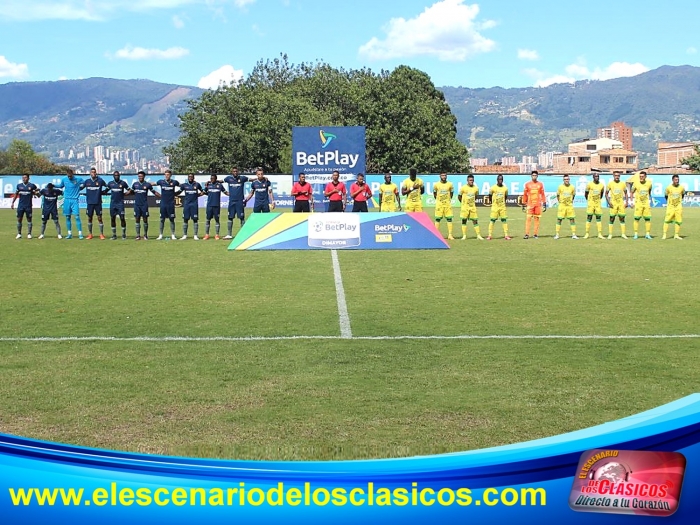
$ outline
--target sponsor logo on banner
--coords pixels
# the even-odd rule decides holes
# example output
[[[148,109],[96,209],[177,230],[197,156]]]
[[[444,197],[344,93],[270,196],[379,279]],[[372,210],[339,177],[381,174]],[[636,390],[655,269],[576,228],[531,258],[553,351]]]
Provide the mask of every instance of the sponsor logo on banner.
[[[319,132],[322,144],[322,149],[326,149],[337,136],[326,132],[322,130],[319,131],[321,132]]]
[[[351,180],[356,174],[365,171],[366,152],[365,139],[365,128],[361,126],[349,126],[345,127],[319,128],[315,127],[293,127],[292,134],[292,166],[295,177],[301,172],[305,172],[307,181],[311,183],[324,183],[329,181],[333,171],[339,171],[342,181]]]
[[[354,247],[360,246],[360,218],[359,214],[330,213],[328,214],[317,214],[308,220],[308,246],[316,248],[325,248],[332,249]]]
[[[393,238],[392,234],[379,234],[375,235],[375,242],[378,243],[391,243],[393,242]]]
[[[682,454],[675,452],[630,451],[610,449],[606,450],[600,449],[585,452],[581,457],[569,498],[569,505],[575,511],[664,517],[672,515],[678,508],[680,495],[686,467],[686,459]]]

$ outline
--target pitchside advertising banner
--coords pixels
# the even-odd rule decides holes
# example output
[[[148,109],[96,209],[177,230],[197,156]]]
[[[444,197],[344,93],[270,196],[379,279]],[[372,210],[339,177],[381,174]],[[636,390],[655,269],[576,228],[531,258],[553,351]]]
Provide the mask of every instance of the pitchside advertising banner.
[[[669,404],[616,421],[562,435],[481,450],[411,458],[352,461],[301,462],[225,460],[169,457],[86,448],[0,434],[0,514],[3,523],[186,524],[192,523],[319,524],[466,524],[522,524],[563,523],[570,525],[645,523],[663,516],[663,524],[697,524],[700,509],[700,394],[695,394]]]

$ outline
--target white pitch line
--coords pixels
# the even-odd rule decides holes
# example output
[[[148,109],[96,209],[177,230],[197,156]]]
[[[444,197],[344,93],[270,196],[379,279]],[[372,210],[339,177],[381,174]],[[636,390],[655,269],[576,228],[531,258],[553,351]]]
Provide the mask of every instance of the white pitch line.
[[[565,340],[657,340],[680,339],[700,339],[700,334],[663,334],[651,335],[644,335],[455,335],[451,336],[437,335],[357,336],[328,336],[320,335],[278,336],[245,336],[241,337],[215,336],[210,337],[168,336],[159,337],[145,336],[123,337],[111,336],[18,337],[0,337],[0,343],[7,342],[238,342],[327,340],[387,341],[420,340]]]
[[[343,284],[341,270],[336,249],[331,251],[337,300],[339,319],[341,338],[344,339],[351,339],[353,338]]]

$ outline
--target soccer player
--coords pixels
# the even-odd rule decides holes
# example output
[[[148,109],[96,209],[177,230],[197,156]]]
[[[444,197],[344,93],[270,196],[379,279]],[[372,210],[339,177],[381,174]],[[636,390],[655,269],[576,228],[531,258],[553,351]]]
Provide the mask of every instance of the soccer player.
[[[440,175],[440,181],[434,185],[433,195],[435,199],[435,225],[436,229],[440,230],[440,223],[443,217],[446,219],[448,230],[448,240],[454,240],[453,233],[453,218],[452,199],[454,195],[454,188],[453,183],[447,180],[447,174],[443,172]]]
[[[102,214],[102,195],[107,185],[103,178],[99,177],[95,168],[90,169],[90,178],[84,181],[82,186],[85,190],[86,194],[88,225],[88,233],[87,240],[93,239],[93,216],[97,215],[99,226],[101,240],[106,239],[103,232],[104,228]]]
[[[480,233],[480,228],[478,222],[478,217],[477,213],[476,200],[479,194],[478,188],[474,183],[474,176],[470,174],[467,178],[467,184],[460,189],[458,199],[461,203],[460,216],[462,223],[462,236],[461,240],[467,240],[467,222],[471,219],[478,240],[484,240]]]
[[[650,201],[652,189],[652,182],[646,178],[646,171],[639,171],[639,180],[632,184],[632,196],[634,196],[634,239],[638,239],[639,223],[643,217],[645,223],[645,227],[646,233],[645,238],[651,240],[651,203]]]
[[[76,177],[72,169],[67,169],[66,176],[62,177],[58,184],[54,185],[56,189],[63,189],[64,197],[63,212],[66,218],[66,231],[67,229],[66,239],[72,239],[72,216],[75,215],[76,219],[76,224],[78,231],[78,238],[83,239],[81,220],[79,210],[79,198],[84,180],[80,177]]]
[[[363,173],[358,173],[356,180],[350,187],[350,195],[353,200],[353,207],[352,212],[368,212],[368,207],[367,202],[372,196],[371,188],[365,182]]]
[[[256,171],[256,180],[254,180],[251,186],[251,190],[248,196],[244,202],[246,203],[255,196],[253,213],[269,213],[271,209],[275,209],[274,197],[272,187],[272,183],[264,176],[264,172],[260,167]]]
[[[172,178],[172,174],[171,170],[166,170],[164,174],[165,178],[158,181],[155,185],[160,188],[160,192],[156,191],[156,195],[160,200],[160,227],[158,240],[162,240],[165,222],[166,218],[170,220],[171,239],[176,241],[175,230],[175,196],[179,195],[182,191],[177,191],[175,188],[180,186],[179,182]]]
[[[231,175],[225,178],[224,182],[228,184],[229,197],[228,212],[228,233],[223,239],[232,239],[233,222],[236,217],[239,219],[241,227],[245,224],[245,206],[244,202],[245,198],[244,190],[244,186],[250,179],[246,176],[239,175],[239,170],[235,167],[231,171]]]
[[[417,177],[417,171],[414,167],[409,170],[409,178],[403,181],[401,188],[401,195],[406,196],[406,201],[405,208],[407,212],[422,212],[422,196],[425,192],[425,186],[423,181]]]
[[[210,230],[210,220],[215,219],[215,240],[220,240],[220,222],[221,194],[230,195],[225,189],[224,183],[218,181],[216,173],[210,176],[210,181],[206,183],[203,191],[207,196],[205,234],[204,241],[210,238],[209,234]]]
[[[613,171],[613,180],[608,183],[606,194],[606,199],[610,209],[609,224],[609,233],[608,238],[610,241],[613,237],[613,227],[616,217],[619,218],[622,239],[627,239],[626,232],[626,209],[628,201],[628,193],[626,184],[620,180],[622,171]]]
[[[198,233],[199,233],[198,216],[198,199],[203,193],[203,188],[195,179],[194,174],[189,174],[187,182],[183,183],[180,187],[184,194],[183,215],[183,235],[180,240],[186,240],[188,235],[188,224],[191,219],[194,225],[194,241],[199,240]]]
[[[679,240],[683,240],[680,233],[682,222],[682,204],[686,191],[679,183],[679,176],[674,174],[672,178],[672,184],[667,187],[665,193],[667,201],[667,209],[664,223],[662,239],[666,240],[670,224],[675,223],[675,232],[674,239]]]
[[[144,233],[143,240],[148,240],[148,231],[149,227],[148,222],[149,213],[148,198],[149,190],[153,195],[158,196],[151,184],[144,179],[146,175],[144,171],[139,171],[137,175],[138,180],[132,184],[132,188],[131,193],[135,194],[134,211],[136,235],[135,241],[141,240],[141,219],[143,219],[144,225]]]
[[[129,186],[125,181],[121,180],[119,171],[113,172],[113,180],[107,183],[108,193],[111,193],[110,208],[111,229],[112,233],[111,240],[117,240],[116,218],[120,216],[122,235],[122,239],[126,240],[126,226],[125,213],[124,196],[129,190]]]
[[[491,205],[491,209],[488,240],[492,239],[495,222],[500,219],[503,227],[504,234],[504,238],[507,242],[512,239],[508,234],[508,232],[506,200],[508,192],[507,189],[503,182],[504,179],[502,174],[497,175],[497,184],[491,187],[490,191]]]
[[[525,184],[523,199],[523,207],[526,212],[525,234],[524,239],[529,239],[531,229],[531,225],[534,219],[534,233],[533,238],[538,239],[541,215],[546,209],[546,197],[543,183],[538,181],[538,171],[534,169],[531,173],[531,180]]]
[[[384,178],[384,183],[380,185],[379,194],[379,212],[392,212],[401,211],[401,206],[399,193],[397,185],[393,183],[391,173],[385,173]]]
[[[39,192],[42,197],[42,220],[41,233],[38,239],[43,239],[47,223],[50,217],[52,219],[56,228],[58,239],[62,239],[60,224],[58,220],[58,212],[57,205],[58,197],[62,195],[62,191],[56,189],[52,183],[48,183],[46,187]]]
[[[600,177],[599,173],[593,173],[593,181],[587,184],[585,192],[585,197],[587,201],[587,214],[586,233],[583,239],[588,239],[590,236],[590,230],[593,217],[595,214],[598,236],[598,238],[603,239],[602,230],[602,197],[605,191],[605,185],[599,181]]]
[[[295,199],[293,213],[309,213],[311,210],[311,204],[313,204],[313,190],[310,183],[306,182],[305,175],[303,172],[298,175],[298,181],[293,184],[292,195]]]
[[[22,182],[17,185],[16,190],[11,203],[11,208],[14,209],[15,203],[19,198],[19,204],[17,208],[17,232],[16,239],[22,239],[22,226],[23,218],[26,217],[27,221],[27,238],[32,239],[32,200],[34,196],[38,194],[38,187],[29,181],[30,177],[27,173],[22,176]]]
[[[332,180],[325,186],[324,196],[328,198],[329,200],[328,212],[344,212],[346,207],[347,190],[345,184],[339,180],[339,173],[337,170],[332,173]]]
[[[560,233],[563,221],[567,218],[570,222],[572,235],[572,239],[578,239],[576,234],[575,213],[574,209],[575,187],[570,182],[570,175],[564,175],[563,180],[563,184],[558,187],[557,194],[558,207],[556,231],[554,239],[556,240],[560,238]]]

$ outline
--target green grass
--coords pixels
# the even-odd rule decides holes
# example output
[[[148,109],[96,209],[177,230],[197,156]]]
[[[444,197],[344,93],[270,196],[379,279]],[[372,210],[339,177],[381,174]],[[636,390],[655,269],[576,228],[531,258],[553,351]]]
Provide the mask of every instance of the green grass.
[[[330,340],[198,342],[0,342],[0,432],[90,446],[193,456],[312,459],[400,456],[456,451],[516,442],[571,431],[636,413],[698,391],[700,384],[699,339],[555,340],[438,340],[422,341]],[[441,335],[611,335],[696,333],[700,306],[693,290],[699,249],[700,210],[686,210],[685,241],[553,240],[554,213],[545,214],[540,241],[522,241],[523,216],[516,208],[510,220],[514,241],[454,241],[449,251],[339,253],[354,336]],[[48,240],[16,241],[13,214],[0,210],[0,265],[7,281],[0,291],[0,337],[71,336],[245,336],[340,335],[331,259],[328,252],[227,252],[225,242],[58,241],[50,223]],[[652,232],[660,237],[660,209]]]

